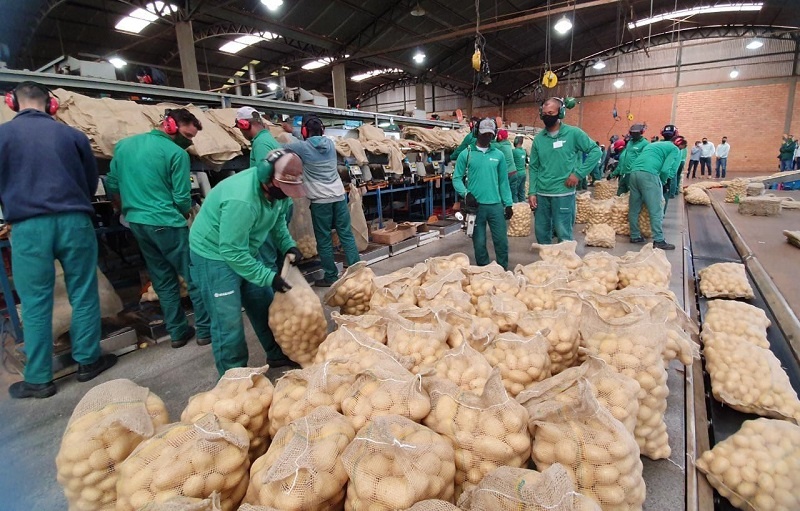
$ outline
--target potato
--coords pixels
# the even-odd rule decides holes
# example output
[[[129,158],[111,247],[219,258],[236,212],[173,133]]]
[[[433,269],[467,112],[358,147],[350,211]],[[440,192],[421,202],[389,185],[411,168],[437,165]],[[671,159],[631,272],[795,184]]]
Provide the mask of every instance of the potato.
[[[612,199],[616,197],[619,181],[617,180],[599,180],[594,183],[594,189],[592,195],[596,201]]]
[[[698,274],[700,281],[699,287],[702,295],[708,298],[742,298],[751,299],[755,296],[753,290],[749,283],[744,265],[740,263],[727,262],[713,264],[700,270]]]
[[[618,258],[605,252],[593,252],[588,254],[583,258],[584,268],[591,272],[594,279],[604,285],[607,292],[611,292],[617,288],[619,282],[618,273]]]
[[[460,346],[466,342],[477,351],[482,352],[485,346],[489,344],[499,333],[499,327],[489,318],[483,318],[477,317],[453,307],[446,305],[440,308],[434,308],[438,318],[449,325],[450,329],[447,342],[450,347],[455,348]]]
[[[359,431],[356,437],[345,450],[341,458],[349,479],[344,510],[368,509],[373,510],[384,510],[407,509],[419,501],[432,498],[451,501],[454,496],[455,461],[453,448],[449,442],[425,426],[419,425],[404,417],[389,415],[378,417]]]
[[[736,508],[751,511],[787,511],[800,509],[800,438],[800,427],[787,421],[761,418],[744,422],[740,430],[701,455],[696,464],[698,469],[705,474],[710,484]]]
[[[376,287],[374,281],[375,275],[372,269],[368,268],[366,262],[361,261],[349,267],[341,278],[334,283],[324,297],[325,304],[334,307],[339,307],[342,314],[360,315],[368,312],[370,308],[369,304]]]
[[[668,289],[671,275],[671,266],[665,255],[663,250],[653,248],[652,244],[645,244],[639,252],[629,252],[619,259],[619,288],[622,289],[629,286],[641,286],[651,284],[659,288]]]
[[[510,237],[529,237],[531,234],[531,230],[533,215],[531,208],[527,202],[521,202],[512,205],[513,217],[508,221],[507,236]]]
[[[387,347],[401,357],[411,357],[414,361],[411,372],[418,375],[423,369],[432,367],[447,349],[447,339],[449,334],[450,326],[439,319],[435,313],[428,309],[411,308],[401,309],[382,309],[389,323],[387,329]]]
[[[425,283],[431,280],[435,280],[440,275],[455,270],[459,270],[468,267],[470,263],[469,257],[465,254],[461,253],[455,253],[448,256],[443,256],[433,257],[426,260],[427,272],[423,277],[422,281]]]
[[[551,376],[550,367],[551,363],[548,353],[549,343],[542,333],[536,333],[530,337],[525,337],[511,333],[502,333],[484,349],[483,355],[492,367],[500,370],[505,389],[511,397],[515,397],[532,383],[540,381]]]
[[[496,262],[489,265],[481,267],[470,267],[464,271],[469,277],[469,292],[471,299],[473,305],[477,305],[478,297],[487,295],[492,292],[495,294],[503,294],[511,296],[515,296],[519,293],[520,286],[523,282],[521,278],[510,272],[506,272]]]
[[[104,510],[113,509],[117,496],[118,467],[141,442],[153,436],[157,427],[168,424],[168,415],[164,403],[147,389],[124,378],[103,383],[89,390],[76,407],[69,421],[56,457],[57,479],[63,489],[71,509],[88,510]]]
[[[575,223],[582,224],[587,223],[588,217],[588,207],[591,200],[591,192],[587,191],[585,192],[581,192],[576,194],[576,214]]]
[[[557,244],[544,245],[535,243],[531,245],[532,250],[538,250],[539,257],[545,262],[558,265],[570,271],[577,269],[583,264],[581,258],[575,252],[578,243],[574,241],[565,241]]]
[[[500,332],[512,332],[516,330],[517,325],[520,315],[524,313],[528,310],[526,304],[511,295],[491,293],[479,297],[477,305],[477,315],[480,317],[490,318],[496,323],[499,328]]]
[[[469,391],[479,394],[483,392],[486,382],[492,371],[492,367],[483,355],[477,351],[468,343],[462,343],[456,348],[446,351],[434,367],[435,372],[438,377],[452,381],[462,390]]]
[[[551,374],[556,375],[577,363],[580,334],[579,328],[580,314],[575,315],[569,312],[566,307],[562,306],[555,310],[530,311],[521,315],[518,322],[517,331],[519,335],[530,337],[542,331],[548,343],[548,355],[550,360]]]

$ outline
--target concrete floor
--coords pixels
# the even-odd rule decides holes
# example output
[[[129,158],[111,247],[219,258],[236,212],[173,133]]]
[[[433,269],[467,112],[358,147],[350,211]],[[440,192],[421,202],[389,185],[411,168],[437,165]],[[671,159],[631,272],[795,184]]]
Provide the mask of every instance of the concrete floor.
[[[214,385],[217,378],[210,347],[199,347],[192,343],[179,350],[172,350],[167,342],[122,356],[117,365],[90,383],[79,383],[71,376],[58,381],[58,394],[46,400],[10,400],[7,395],[7,385],[20,378],[0,368],[0,457],[0,495],[5,495],[0,509],[7,511],[53,511],[66,509],[67,505],[60,487],[57,483],[54,459],[63,433],[73,409],[85,392],[94,385],[116,378],[127,378],[150,389],[165,401],[172,420],[177,420],[189,397]],[[671,462],[666,460],[654,462],[644,458],[644,471],[647,488],[646,511],[674,511],[685,507],[685,482],[684,471],[685,449],[683,370],[679,365],[670,366],[668,383],[670,390],[666,420],[672,448]],[[372,265],[376,274],[381,275],[423,261],[428,257],[463,252],[474,262],[471,240],[460,232],[449,237]],[[683,298],[683,268],[682,233],[685,229],[684,211],[681,203],[676,201],[671,204],[664,222],[664,230],[667,240],[678,245],[678,250],[667,253],[673,268],[671,288],[679,298]],[[510,238],[509,262],[511,267],[532,262],[538,259],[529,249],[534,240],[532,236],[528,238]],[[246,332],[251,355],[250,366],[257,366],[265,363],[265,357],[248,324]],[[616,248],[609,252],[617,255],[639,249],[618,236]],[[599,249],[583,247],[581,225],[575,229],[581,255]]]

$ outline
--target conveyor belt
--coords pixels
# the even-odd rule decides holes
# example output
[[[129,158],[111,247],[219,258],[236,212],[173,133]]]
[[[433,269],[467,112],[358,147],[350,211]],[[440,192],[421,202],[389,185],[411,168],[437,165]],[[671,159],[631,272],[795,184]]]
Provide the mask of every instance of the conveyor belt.
[[[693,268],[696,276],[698,271],[716,262],[743,262],[713,207],[687,206],[687,213]],[[703,361],[703,369],[706,403],[709,420],[708,428],[711,446],[725,439],[739,430],[744,421],[759,418],[755,415],[742,413],[723,405],[714,399],[711,393],[710,380]],[[761,291],[754,282],[748,271],[748,278],[754,290],[755,298],[746,302],[763,309],[773,326],[768,329],[768,339],[772,350],[789,376],[792,385],[797,392],[800,387],[800,367],[792,352],[788,343],[777,325],[775,317],[767,304]],[[715,510],[720,511],[731,511],[735,509],[730,503],[715,492]],[[706,313],[708,300],[700,296],[697,288],[699,316],[702,321]]]

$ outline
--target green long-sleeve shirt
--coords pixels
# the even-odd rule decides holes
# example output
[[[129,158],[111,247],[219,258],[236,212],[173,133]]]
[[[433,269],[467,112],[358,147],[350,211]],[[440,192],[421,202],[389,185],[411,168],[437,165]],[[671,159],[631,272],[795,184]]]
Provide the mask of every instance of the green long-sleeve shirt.
[[[282,148],[281,146],[271,134],[268,129],[264,129],[257,134],[251,141],[251,150],[249,163],[251,167],[257,166],[258,162],[264,160],[269,153],[273,150]]]
[[[452,152],[450,157],[452,161],[456,161],[460,155],[467,147],[475,145],[476,139],[473,133],[469,132],[465,137],[457,148]]]
[[[589,137],[584,131],[576,127],[567,125],[562,122],[558,133],[552,134],[546,129],[541,131],[534,137],[529,164],[529,188],[528,195],[563,196],[574,194],[576,188],[568,188],[565,183],[570,174],[574,174],[580,179],[586,178],[589,173],[595,168],[602,157],[602,150]]]
[[[633,164],[632,171],[642,171],[657,175],[660,177],[662,183],[664,183],[670,178],[675,176],[681,160],[681,151],[670,141],[661,141],[648,144],[643,150]]]
[[[284,253],[296,245],[289,233],[285,219],[286,211],[291,203],[291,198],[271,201],[265,197],[255,168],[250,168],[224,180],[212,189],[206,198],[190,230],[190,250],[208,259],[226,262],[237,274],[248,281],[260,286],[270,286],[276,273],[258,259],[259,250],[269,235],[280,253]]]
[[[793,158],[794,152],[797,146],[797,142],[793,140],[788,140],[783,143],[780,148],[779,153],[779,158],[782,160],[792,160]]]
[[[485,153],[473,145],[459,155],[452,180],[456,192],[462,196],[466,196],[467,191],[473,195],[479,204],[496,204],[501,203],[505,206],[513,205],[505,160],[501,151],[495,148],[489,148]],[[467,184],[463,183],[466,176]]]
[[[527,153],[524,148],[520,147],[515,147],[513,150],[513,158],[515,167],[518,172],[524,172],[526,168]]]
[[[514,160],[513,151],[513,146],[507,138],[506,140],[493,142],[491,145],[492,147],[496,148],[502,152],[505,158],[506,166],[508,173],[512,173],[517,171]]]
[[[160,130],[153,130],[147,133],[124,138],[116,144],[108,175],[106,176],[105,187],[109,195],[120,196],[123,212],[127,221],[151,226],[178,227],[186,226],[186,216],[191,207],[191,190],[190,161],[188,153],[173,142],[171,138]]]
[[[631,139],[626,145],[620,156],[618,164],[613,174],[616,176],[623,176],[629,174],[633,170],[632,166],[645,147],[649,145],[649,141],[643,137],[638,140]]]

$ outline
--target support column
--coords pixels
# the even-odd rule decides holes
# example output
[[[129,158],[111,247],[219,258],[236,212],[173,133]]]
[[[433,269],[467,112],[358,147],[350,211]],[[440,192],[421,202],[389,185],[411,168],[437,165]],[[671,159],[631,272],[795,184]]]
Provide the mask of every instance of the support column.
[[[181,65],[184,88],[198,90],[200,90],[200,85],[195,52],[194,39],[191,21],[181,21],[175,23],[176,36]]]
[[[425,85],[422,83],[418,83],[415,85],[416,105],[416,109],[425,111]]]
[[[345,64],[337,64],[332,67],[333,97],[334,95],[334,108],[338,108],[345,109],[347,106],[347,94],[346,87]]]
[[[278,84],[284,91],[286,88],[286,79],[285,72],[283,68],[278,69]]]
[[[256,75],[255,68],[253,64],[248,64],[248,76],[250,83],[250,96],[258,96],[258,89],[256,81]]]
[[[241,81],[239,77],[234,77],[235,90],[235,94],[239,96],[242,96],[242,92]]]

